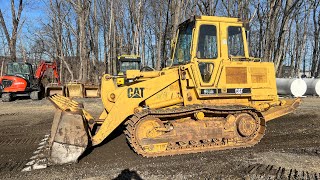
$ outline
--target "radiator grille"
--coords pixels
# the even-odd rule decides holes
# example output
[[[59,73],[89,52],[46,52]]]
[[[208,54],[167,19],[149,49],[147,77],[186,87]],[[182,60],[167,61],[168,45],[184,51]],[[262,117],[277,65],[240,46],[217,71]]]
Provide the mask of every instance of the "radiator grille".
[[[247,82],[247,68],[245,67],[226,67],[226,83],[229,84],[246,84]]]
[[[1,83],[4,88],[9,87],[12,85],[12,80],[9,80],[3,79]]]
[[[267,70],[266,68],[262,68],[252,67],[251,69],[250,67],[251,73],[252,84],[253,83],[267,83]]]

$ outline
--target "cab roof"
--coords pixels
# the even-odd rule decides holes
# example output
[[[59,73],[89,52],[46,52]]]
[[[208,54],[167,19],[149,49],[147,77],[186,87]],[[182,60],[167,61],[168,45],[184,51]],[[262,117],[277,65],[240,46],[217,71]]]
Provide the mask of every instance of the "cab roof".
[[[141,57],[138,55],[120,55],[119,57],[118,55],[118,60],[121,61],[135,61],[140,62],[141,61]]]
[[[223,22],[237,23],[241,23],[243,22],[240,18],[228,17],[211,16],[194,16],[194,18],[197,22],[197,20],[204,21],[220,22]]]
[[[179,27],[184,26],[190,23],[190,22],[201,21],[218,22],[235,23],[246,23],[239,18],[229,17],[212,16],[193,16],[193,18],[191,18],[185,21],[179,25]]]

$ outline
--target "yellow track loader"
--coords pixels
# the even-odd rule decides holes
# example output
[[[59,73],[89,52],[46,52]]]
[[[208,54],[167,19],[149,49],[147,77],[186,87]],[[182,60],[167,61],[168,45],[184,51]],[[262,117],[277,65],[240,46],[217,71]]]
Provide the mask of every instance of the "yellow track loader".
[[[57,109],[54,118],[50,137],[48,141],[47,158],[50,164],[60,164],[76,162],[80,155],[88,148],[98,145],[104,140],[119,126],[125,126],[124,132],[128,143],[135,152],[145,157],[152,157],[231,149],[252,146],[258,143],[264,135],[266,127],[266,122],[292,112],[301,104],[301,99],[278,99],[275,78],[274,64],[269,62],[262,62],[256,58],[249,57],[246,33],[246,23],[241,22],[238,18],[232,18],[208,16],[199,16],[186,21],[180,25],[172,45],[172,56],[166,67],[160,71],[152,71],[142,72],[138,70],[127,70],[124,77],[132,82],[118,87],[114,76],[105,73],[101,81],[101,97],[104,109],[99,118],[94,118],[84,109],[83,105],[60,95],[54,95],[49,98]]]

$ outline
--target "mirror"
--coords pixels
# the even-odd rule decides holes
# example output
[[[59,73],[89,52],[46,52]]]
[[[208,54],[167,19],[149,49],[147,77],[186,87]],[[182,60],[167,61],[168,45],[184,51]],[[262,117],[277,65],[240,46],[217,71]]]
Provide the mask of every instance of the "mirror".
[[[171,58],[170,58],[166,60],[165,63],[165,67],[170,67],[171,66],[173,61],[172,60]]]

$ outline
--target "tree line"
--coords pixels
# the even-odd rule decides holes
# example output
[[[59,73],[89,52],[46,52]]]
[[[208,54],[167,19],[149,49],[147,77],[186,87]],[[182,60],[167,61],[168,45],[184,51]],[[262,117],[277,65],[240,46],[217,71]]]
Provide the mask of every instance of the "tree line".
[[[0,7],[0,41],[4,50],[0,52],[4,56],[10,56],[11,61],[15,61],[17,57],[34,62],[44,59],[56,60],[59,64],[61,82],[73,81],[90,82],[97,83],[102,73],[117,74],[117,56],[123,54],[137,54],[141,56],[143,66],[150,66],[160,70],[164,63],[170,56],[170,41],[174,36],[179,24],[195,15],[209,15],[233,17],[237,17],[250,23],[250,32],[248,40],[250,48],[250,56],[261,57],[263,61],[271,61],[275,63],[275,67],[278,77],[283,76],[283,69],[289,68],[289,76],[294,77],[298,76],[301,70],[309,71],[311,76],[317,77],[320,70],[320,2],[316,0],[263,0],[259,1],[251,0],[126,0],[119,1],[115,0],[47,0],[43,2],[46,9],[43,21],[34,23],[40,23],[39,28],[33,31],[31,38],[33,43],[27,45],[17,39],[21,29],[24,25],[21,19],[27,0],[11,0],[11,20],[3,18],[2,7]],[[13,24],[8,27],[8,23]]]

